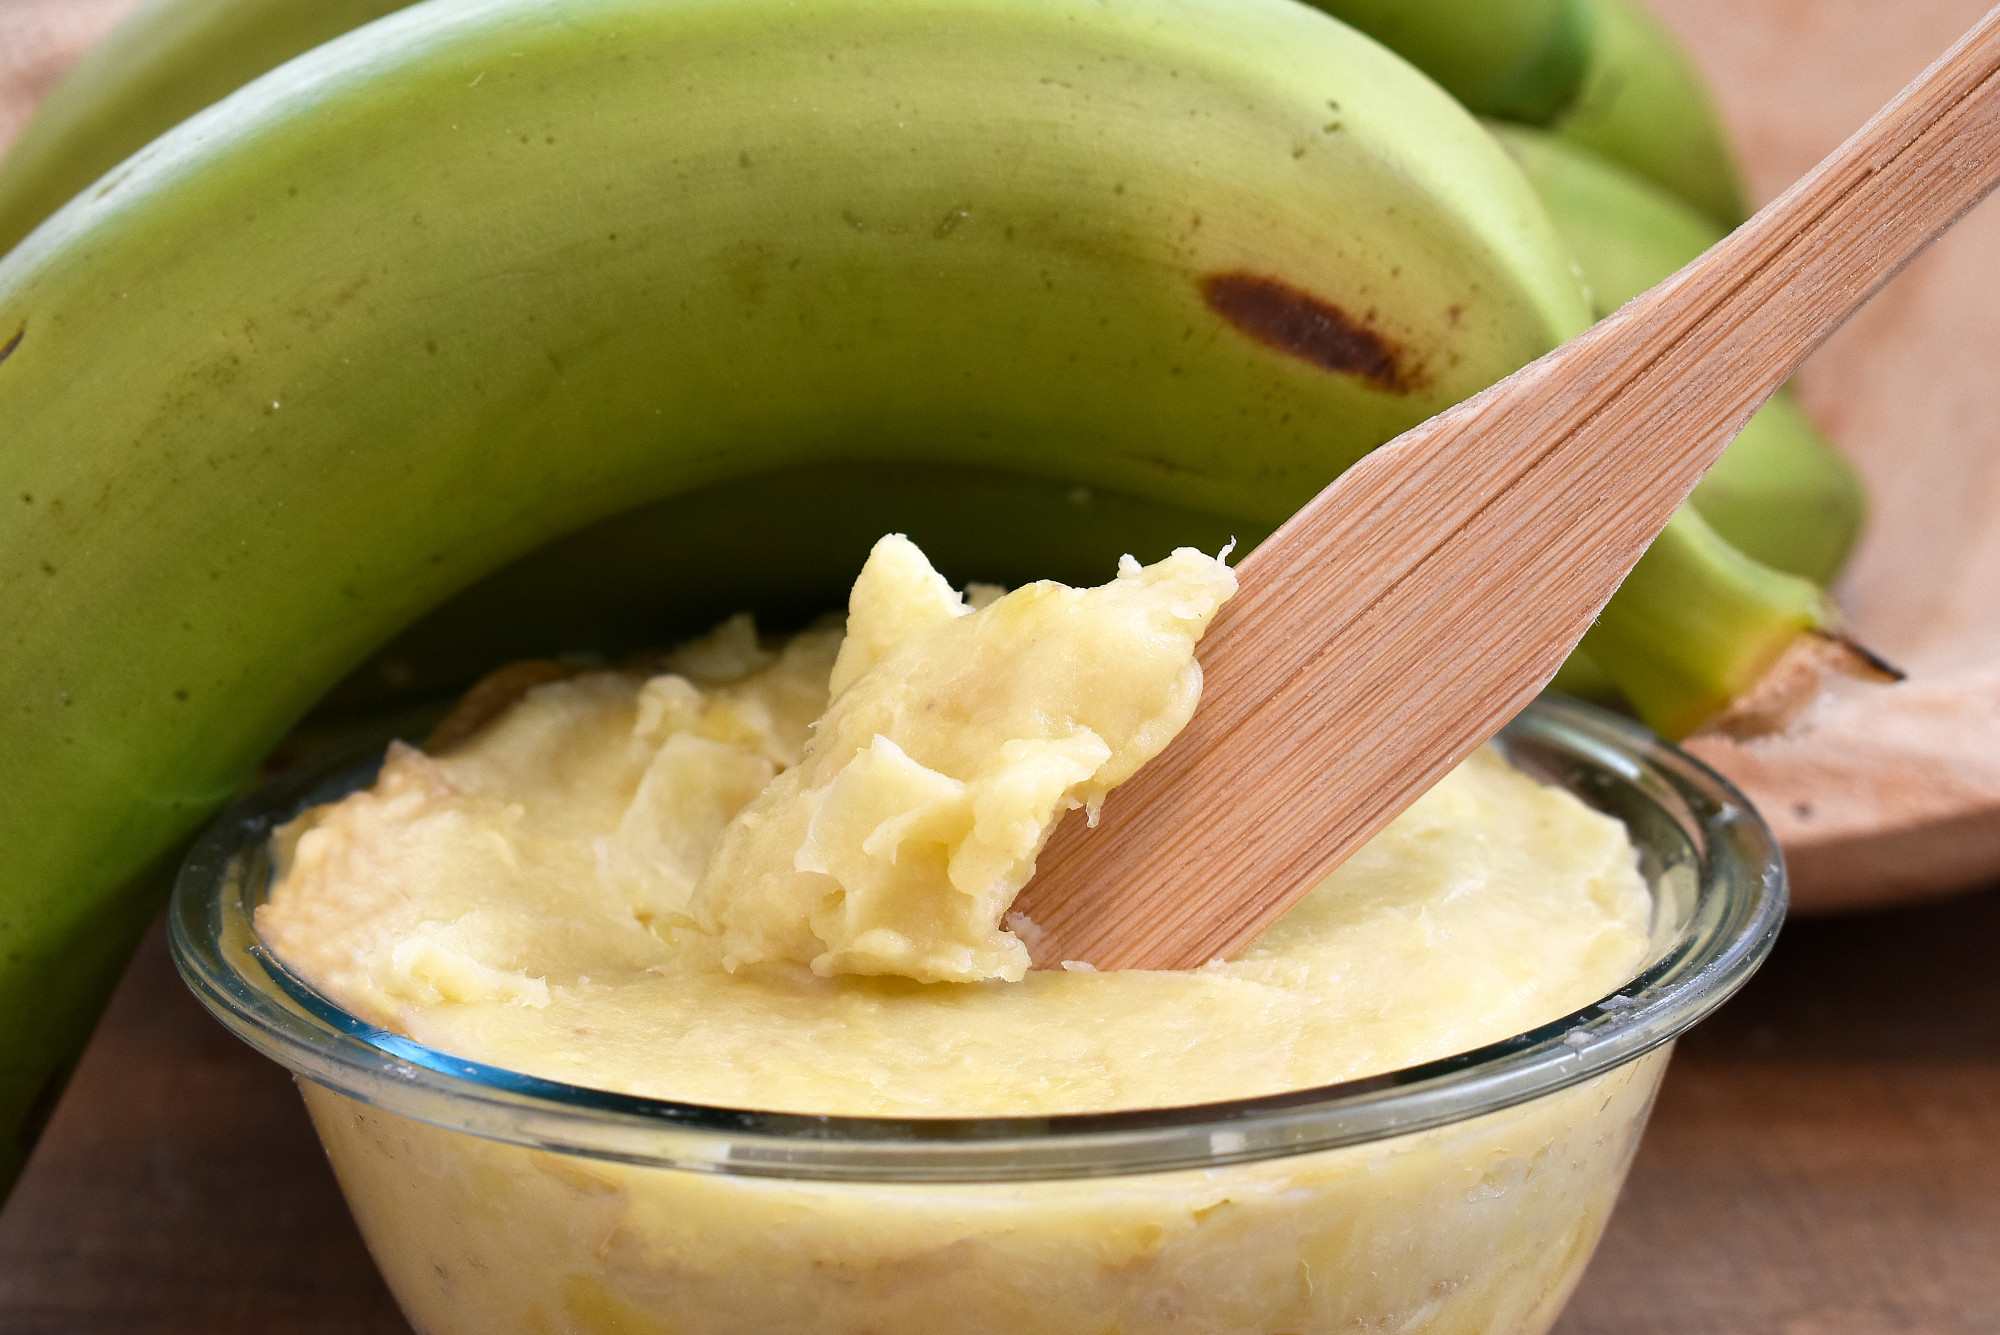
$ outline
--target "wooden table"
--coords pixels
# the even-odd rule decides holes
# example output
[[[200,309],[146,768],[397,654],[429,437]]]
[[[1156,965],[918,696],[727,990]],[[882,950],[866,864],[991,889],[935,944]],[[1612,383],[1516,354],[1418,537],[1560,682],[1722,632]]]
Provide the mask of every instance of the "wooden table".
[[[2000,947],[2000,887],[1930,907],[1793,925],[1749,989],[1683,1044],[1606,1241],[1559,1329],[1562,1335],[1993,1335],[2000,1330],[2000,1006],[1992,980]],[[286,1077],[210,1022],[175,978],[156,934],[137,960],[24,1179],[0,1214],[0,1331],[8,1335],[356,1335],[406,1331],[362,1250]],[[1783,0],[1653,0],[1711,66],[1744,143],[1757,194],[1769,198],[1984,9],[1983,0]],[[1910,352],[1950,342],[1952,284],[1934,256],[1901,281],[1906,293],[1925,275],[1944,295],[1917,307],[1884,299],[1864,321],[1896,326],[1844,333],[1806,373],[1807,393],[1842,442],[1864,453],[1873,434],[1886,470],[1907,431],[1911,449],[1963,446],[1965,429],[1991,430],[1990,414],[1921,421],[1857,409],[1871,382],[1919,374],[1882,347]],[[0,0],[0,143],[79,49],[135,0]],[[1890,619],[1907,595],[1859,578],[1847,591],[1905,656],[1922,650],[1897,640]],[[1897,492],[1892,470],[1870,478],[1882,508],[1929,508],[1952,500]],[[1847,50],[1846,65],[1828,65],[1815,43]],[[1968,229],[2000,223],[1993,204]],[[1948,326],[1925,336],[1922,310]],[[1959,292],[1984,309],[1995,296]]]
[[[2000,1332],[2000,1009],[1991,980],[2000,941],[2000,887],[1955,901],[1872,916],[1795,922],[1749,987],[1681,1044],[1610,1232],[1557,1332],[1567,1335],[1986,1335]],[[407,1331],[366,1257],[287,1077],[212,1022],[177,980],[157,932],[135,963],[26,1176],[0,1215],[0,1330],[12,1335],[370,1335]]]

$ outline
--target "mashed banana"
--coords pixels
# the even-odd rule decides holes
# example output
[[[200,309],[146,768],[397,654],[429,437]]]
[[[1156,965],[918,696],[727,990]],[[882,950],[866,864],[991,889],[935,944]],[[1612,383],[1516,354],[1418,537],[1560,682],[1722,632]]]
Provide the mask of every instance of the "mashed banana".
[[[1179,731],[1200,693],[1193,646],[1235,583],[1221,562],[1187,550],[1089,591],[1042,583],[967,605],[904,539],[882,541],[857,583],[846,631],[813,628],[770,650],[742,617],[669,657],[660,675],[595,672],[533,689],[511,712],[447,755],[396,748],[374,788],[308,814],[285,832],[282,876],[256,922],[285,962],[353,1014],[443,1050],[550,1079],[681,1101],[821,1113],[992,1116],[1186,1104],[1319,1085],[1440,1057],[1514,1034],[1591,1002],[1634,974],[1648,945],[1649,898],[1621,824],[1481,753],[1439,784],[1235,960],[1181,973],[1027,970],[1027,953],[1003,919],[1056,818],[1078,805],[1090,809]]]

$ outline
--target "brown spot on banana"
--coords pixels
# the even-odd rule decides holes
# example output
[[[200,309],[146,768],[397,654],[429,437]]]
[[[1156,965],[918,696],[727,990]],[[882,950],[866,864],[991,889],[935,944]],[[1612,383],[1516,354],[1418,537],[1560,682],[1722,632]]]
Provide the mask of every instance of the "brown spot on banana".
[[[4,345],[0,345],[0,363],[4,363],[22,343],[25,335],[25,321],[17,331]]]
[[[1265,345],[1331,372],[1355,375],[1388,392],[1402,394],[1422,388],[1427,378],[1420,363],[1413,362],[1409,350],[1339,307],[1277,278],[1240,271],[1207,274],[1199,284],[1206,304],[1242,333]]]

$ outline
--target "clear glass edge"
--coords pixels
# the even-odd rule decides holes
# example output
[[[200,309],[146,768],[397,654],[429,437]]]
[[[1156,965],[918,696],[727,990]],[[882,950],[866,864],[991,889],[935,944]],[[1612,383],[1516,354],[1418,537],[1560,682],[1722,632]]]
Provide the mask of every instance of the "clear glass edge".
[[[1681,825],[1699,857],[1699,882],[1692,913],[1667,950],[1636,978],[1601,1000],[1529,1032],[1455,1056],[1356,1081],[1230,1102],[1136,1111],[993,1119],[812,1116],[674,1103],[560,1084],[460,1059],[366,1025],[315,994],[256,945],[240,897],[246,855],[259,851],[271,827],[305,806],[328,799],[387,733],[271,781],[231,807],[198,839],[177,880],[169,920],[170,945],[181,974],[205,1006],[239,1038],[299,1076],[386,1111],[492,1140],[628,1164],[735,1175],[875,1183],[1061,1180],[1214,1167],[1349,1146],[1435,1128],[1552,1094],[1617,1068],[1674,1039],[1734,993],[1766,957],[1784,916],[1786,889],[1781,855],[1769,830],[1744,798],[1718,774],[1618,715],[1559,697],[1543,697],[1503,730],[1501,744],[1550,743],[1641,789]]]

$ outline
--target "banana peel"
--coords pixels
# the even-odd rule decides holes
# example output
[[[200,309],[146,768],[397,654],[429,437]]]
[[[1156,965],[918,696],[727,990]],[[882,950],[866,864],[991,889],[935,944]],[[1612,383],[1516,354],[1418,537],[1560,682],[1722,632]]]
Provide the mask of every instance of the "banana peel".
[[[1748,213],[1741,173],[1706,81],[1673,34],[1635,0],[1520,0],[1467,6],[1458,0],[1317,0],[1318,7],[1381,41],[1415,64],[1477,114],[1552,130],[1651,180],[1726,228]],[[88,53],[50,95],[0,164],[0,254],[68,200],[160,133],[270,69],[340,34],[404,7],[406,0],[152,0]]]

